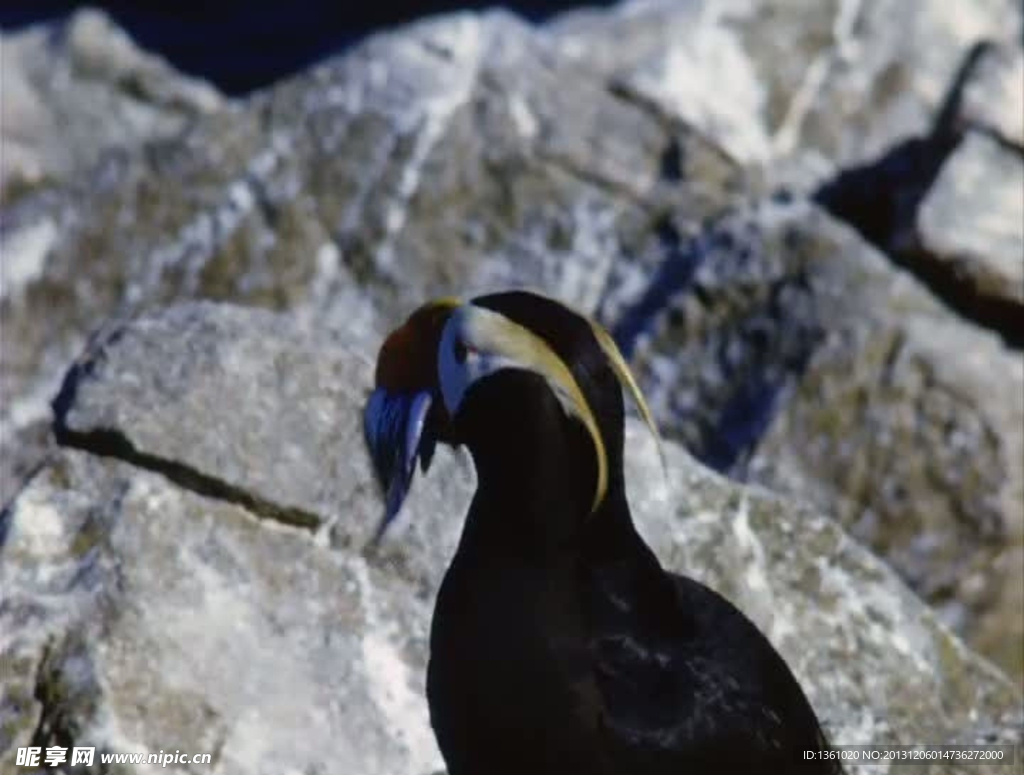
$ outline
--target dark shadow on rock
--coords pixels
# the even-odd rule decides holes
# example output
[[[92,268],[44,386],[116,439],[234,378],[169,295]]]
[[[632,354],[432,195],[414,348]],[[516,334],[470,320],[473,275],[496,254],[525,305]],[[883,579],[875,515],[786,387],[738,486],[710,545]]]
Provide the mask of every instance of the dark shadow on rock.
[[[670,297],[689,288],[695,271],[703,258],[698,241],[685,242],[670,217],[663,216],[653,226],[653,230],[662,249],[664,257],[656,273],[651,279],[644,294],[639,301],[622,314],[610,332],[626,358],[631,357],[639,337],[644,333],[656,314],[667,307]]]
[[[847,222],[869,241],[888,255],[895,263],[911,272],[948,306],[962,316],[1001,335],[1010,347],[1024,349],[1024,328],[1019,305],[980,292],[973,282],[948,261],[937,260],[923,245],[917,233],[917,215],[922,203],[949,158],[959,147],[966,130],[960,116],[964,87],[983,56],[993,47],[990,42],[978,42],[966,55],[928,135],[909,139],[897,145],[875,162],[843,170],[815,192],[814,199],[833,215]]]
[[[746,477],[747,462],[781,405],[780,396],[800,379],[825,332],[805,268],[798,260],[779,276],[772,277],[770,254],[775,250],[761,243],[758,228],[743,218],[726,217],[708,222],[699,234],[686,238],[666,215],[651,225],[660,259],[642,295],[623,311],[612,328],[612,335],[627,358],[635,358],[638,343],[648,336],[666,336],[660,325],[666,321],[675,333],[666,335],[697,348],[688,355],[683,347],[674,356],[683,371],[690,370],[701,398],[694,407],[672,409],[689,429],[680,439],[698,460],[717,471],[741,479]],[[677,304],[688,299],[714,319],[712,324],[689,319]],[[794,256],[801,254],[801,246],[787,243],[787,250]]]

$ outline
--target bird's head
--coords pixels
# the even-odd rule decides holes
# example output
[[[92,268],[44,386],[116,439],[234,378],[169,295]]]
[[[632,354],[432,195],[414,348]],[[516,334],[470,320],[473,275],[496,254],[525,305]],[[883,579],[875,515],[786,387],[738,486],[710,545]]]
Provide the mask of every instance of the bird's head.
[[[553,299],[524,290],[482,296],[464,303],[446,297],[423,305],[387,337],[378,355],[375,386],[364,411],[364,431],[377,477],[385,493],[386,511],[381,530],[398,514],[414,473],[417,458],[426,472],[437,441],[455,445],[466,443],[475,454],[482,438],[489,447],[513,443],[525,411],[554,412],[560,419],[577,426],[593,453],[591,510],[598,508],[608,489],[610,477],[621,476],[623,411],[620,384],[630,393],[653,432],[654,424],[641,394],[612,338],[599,324]]]

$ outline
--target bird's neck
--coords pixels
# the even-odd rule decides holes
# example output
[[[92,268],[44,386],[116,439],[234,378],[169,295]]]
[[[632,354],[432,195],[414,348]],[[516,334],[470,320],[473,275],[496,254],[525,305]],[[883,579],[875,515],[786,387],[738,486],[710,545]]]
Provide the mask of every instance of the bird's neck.
[[[659,561],[636,529],[627,501],[623,479],[619,476],[611,479],[607,496],[587,524],[583,542],[583,552],[586,564],[590,567],[635,576],[637,582],[646,584],[648,580],[664,577]]]
[[[475,460],[478,488],[464,528],[462,546],[465,551],[485,550],[488,557],[517,557],[527,561],[544,561],[554,556],[570,553],[578,547],[592,509],[596,483],[596,466],[592,442],[581,424],[567,416],[560,406],[538,407],[535,402],[511,401],[499,419],[490,414],[486,427],[482,425],[465,440]]]
[[[621,568],[624,573],[662,576],[659,562],[636,530],[627,500],[621,468],[612,471],[605,496],[596,510],[592,510],[592,490],[578,486],[580,481],[590,481],[588,473],[573,469],[580,452],[570,444],[559,444],[548,438],[548,442],[514,466],[499,457],[476,456],[479,486],[468,516],[462,543],[467,551],[484,550],[487,557],[508,556],[539,562],[563,561],[580,562],[592,568]]]
[[[564,445],[545,439],[548,445],[522,457],[516,465],[511,466],[501,460],[476,457],[479,487],[468,517],[465,532],[467,541],[489,544],[492,551],[502,554],[516,554],[525,559],[539,559],[572,551],[578,543],[591,508],[591,502],[572,461],[573,452],[567,450]]]

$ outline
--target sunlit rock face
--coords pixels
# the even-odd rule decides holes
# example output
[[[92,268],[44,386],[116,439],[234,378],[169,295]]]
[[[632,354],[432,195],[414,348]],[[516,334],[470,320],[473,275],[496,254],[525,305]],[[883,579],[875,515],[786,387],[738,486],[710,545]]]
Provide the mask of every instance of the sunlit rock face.
[[[2,659],[14,669],[4,676],[3,747],[79,743],[114,751],[169,749],[216,752],[215,772],[327,771],[341,765],[353,773],[433,773],[441,764],[429,725],[424,693],[430,611],[475,483],[469,459],[442,449],[428,476],[417,479],[406,512],[380,548],[366,551],[382,507],[361,439],[361,411],[369,383],[368,341],[362,328],[340,338],[303,328],[290,315],[221,304],[187,302],[106,331],[68,374],[56,406],[61,447],[3,513]],[[835,741],[873,742],[927,739],[963,742],[1013,739],[1021,723],[1019,696],[1011,681],[961,643],[885,563],[848,536],[829,514],[713,474],[672,441],[663,470],[652,437],[631,419],[627,436],[627,483],[638,526],[667,567],[701,579],[734,600],[772,639],[797,674]]]
[[[748,3],[644,2],[570,14],[537,28],[503,12],[450,15],[384,34],[244,101],[227,100],[136,48],[104,18],[87,14],[52,30],[4,35],[3,146],[17,129],[17,155],[5,154],[0,237],[0,499],[0,663],[17,668],[1,677],[0,749],[74,739],[115,751],[174,746],[218,751],[214,772],[432,773],[442,767],[427,722],[422,683],[431,603],[474,485],[470,461],[448,453],[416,484],[401,524],[376,554],[363,551],[382,508],[362,445],[359,416],[381,336],[426,298],[516,286],[539,288],[596,315],[613,332],[635,369],[669,445],[670,473],[662,477],[647,437],[629,426],[628,478],[639,525],[665,563],[723,591],[764,628],[795,669],[837,742],[962,741],[1019,734],[1024,646],[1024,367],[1019,336],[1022,154],[1010,83],[1020,63],[1020,7],[992,0],[951,16],[939,0],[908,10],[883,0],[799,4],[752,0]],[[53,122],[69,127],[59,154],[51,132],[18,130]]]

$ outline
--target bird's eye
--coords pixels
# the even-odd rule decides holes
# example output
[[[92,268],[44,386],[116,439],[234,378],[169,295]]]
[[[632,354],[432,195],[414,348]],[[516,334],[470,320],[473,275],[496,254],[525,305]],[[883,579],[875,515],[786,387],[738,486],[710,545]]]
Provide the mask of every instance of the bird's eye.
[[[468,353],[468,349],[464,342],[456,339],[453,350],[455,359],[457,363],[462,364],[465,362]]]

